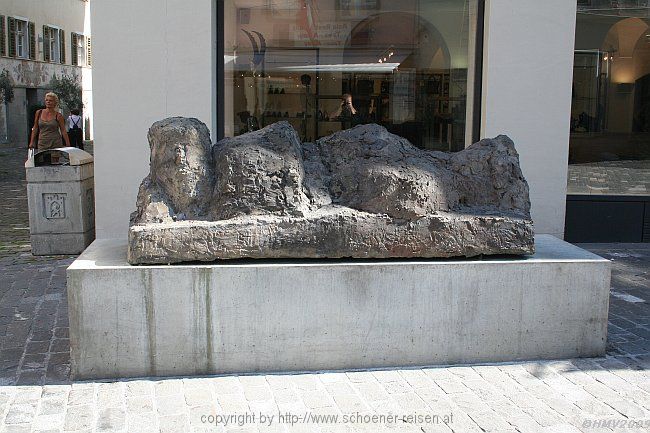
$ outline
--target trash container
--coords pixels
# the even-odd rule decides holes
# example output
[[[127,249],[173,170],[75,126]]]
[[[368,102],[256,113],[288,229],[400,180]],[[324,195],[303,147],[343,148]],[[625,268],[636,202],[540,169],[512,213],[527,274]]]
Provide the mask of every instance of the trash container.
[[[80,254],[95,238],[94,206],[94,167],[92,155],[77,148],[65,147],[38,152],[25,162],[27,184],[30,230],[32,255]]]

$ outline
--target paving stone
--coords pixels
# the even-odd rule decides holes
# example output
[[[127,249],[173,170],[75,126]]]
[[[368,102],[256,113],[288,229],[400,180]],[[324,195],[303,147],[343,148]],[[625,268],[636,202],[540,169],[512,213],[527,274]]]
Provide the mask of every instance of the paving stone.
[[[466,411],[471,411],[488,412],[491,408],[491,404],[490,406],[475,394],[470,391],[462,393],[457,393],[450,396],[450,400],[452,401],[462,409]]]
[[[36,414],[36,403],[28,403],[18,404],[14,403],[16,404],[11,405],[5,417],[4,422],[6,424],[22,424],[31,423]]]
[[[39,415],[52,415],[63,414],[66,408],[66,398],[64,397],[62,398],[43,398],[40,403],[39,410]]]
[[[25,353],[30,354],[46,354],[49,350],[50,344],[50,340],[40,342],[36,341],[32,341],[28,342],[26,346]]]
[[[220,406],[225,414],[245,413],[249,411],[249,406],[242,392],[242,394],[225,394],[217,396],[217,401]]]
[[[438,379],[434,380],[435,384],[439,386],[445,393],[450,394],[461,393],[466,392],[469,390],[460,380],[456,379]]]
[[[154,405],[153,398],[149,396],[138,396],[134,397],[126,397],[126,406],[128,414],[137,414],[150,412],[154,412]]]
[[[162,416],[158,418],[159,422],[159,429],[160,433],[173,433],[184,432],[189,430],[189,421],[187,415],[183,414],[167,416]]]
[[[102,408],[107,407],[118,407],[123,405],[124,401],[124,384],[121,382],[116,382],[114,383],[102,383],[98,386],[96,399],[97,403],[97,406]]]
[[[337,382],[328,382],[324,384],[325,389],[330,396],[350,394],[354,393],[354,390],[348,382],[335,381]],[[373,382],[365,384],[357,384],[360,385],[366,385],[375,386],[374,390],[379,394],[381,399],[388,398],[387,394],[384,390],[379,384]],[[371,393],[370,389],[368,393]],[[373,399],[379,399],[378,397]]]
[[[42,430],[46,430],[56,428],[62,428],[64,421],[64,415],[62,412],[55,414],[40,414],[35,417],[32,424],[32,429],[38,431]]]
[[[342,413],[347,413],[364,412],[370,409],[369,408],[368,405],[356,395],[343,395],[339,396],[334,396],[333,398],[336,404]]]
[[[224,395],[222,394],[236,394],[244,391],[237,377],[228,376],[226,377],[221,377],[212,379],[214,390],[216,394]],[[288,381],[284,381],[284,382],[288,384]]]
[[[23,359],[22,368],[25,369],[45,369],[47,365],[46,358],[46,354],[44,353],[42,354],[26,354]]]
[[[18,378],[16,382],[17,385],[42,385],[44,381],[45,377],[46,371],[42,369],[36,370],[23,370],[19,372]]]
[[[184,398],[182,394],[175,395],[171,395],[155,396],[155,403],[157,410],[158,414],[163,415],[176,415],[185,412],[187,407]]]
[[[94,390],[95,389],[91,388],[76,389],[72,388],[68,396],[68,405],[71,406],[85,405],[94,403]]]
[[[477,425],[482,429],[487,432],[504,432],[514,430],[513,426],[506,421],[493,411],[489,411],[481,412],[473,412],[468,414]]]
[[[183,393],[183,384],[182,380],[178,379],[171,379],[169,380],[159,381],[154,384],[154,391],[156,396],[161,396],[178,395]]]
[[[274,401],[278,404],[285,404],[297,402],[299,401],[299,397],[296,391],[290,388],[280,388],[273,391]]]
[[[120,408],[105,408],[99,410],[96,428],[96,432],[103,432],[120,431],[124,429],[126,424],[126,415],[124,409]]]
[[[126,420],[126,431],[130,432],[147,433],[159,433],[158,423],[158,419],[155,413],[145,413],[131,414],[127,413]]]
[[[199,387],[197,388],[189,388],[185,387],[184,395],[185,401],[187,406],[191,407],[195,407],[205,405],[206,403],[214,401],[214,399],[210,388]],[[272,399],[272,395],[269,391],[268,398]]]
[[[154,384],[150,381],[145,381],[139,380],[137,381],[131,381],[125,382],[125,392],[127,397],[142,396],[153,396],[154,392]]]
[[[405,380],[401,379],[397,381],[384,382],[380,385],[385,389],[387,393],[392,394],[402,394],[411,391],[412,389],[408,383]]]
[[[30,425],[4,425],[0,427],[0,432],[5,433],[31,433],[32,430]]]
[[[267,400],[272,399],[272,394],[270,389],[265,380],[264,379],[263,385],[259,386],[244,386],[244,394],[245,398],[249,401],[263,401]]]
[[[64,426],[64,431],[74,431],[93,428],[94,424],[94,419],[95,417],[93,407],[89,405],[82,405],[80,406],[73,406],[69,407],[65,415]]]
[[[331,396],[321,391],[306,391],[301,393],[300,392],[300,397],[307,408],[311,409],[315,409],[329,407],[333,406],[334,402]],[[337,394],[340,396],[345,394]]]

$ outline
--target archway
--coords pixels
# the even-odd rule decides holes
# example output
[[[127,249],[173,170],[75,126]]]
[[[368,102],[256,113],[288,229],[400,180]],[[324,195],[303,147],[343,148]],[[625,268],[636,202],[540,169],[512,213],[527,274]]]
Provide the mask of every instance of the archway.
[[[376,62],[383,52],[390,47],[396,48],[394,58],[403,59],[401,63],[403,67],[415,67],[423,69],[449,69],[451,56],[447,45],[443,37],[435,27],[425,19],[417,15],[403,12],[391,12],[371,15],[356,25],[350,32],[345,44],[345,51],[346,61],[351,56],[357,56],[360,50],[370,54],[374,51]]]
[[[368,16],[351,29],[344,46],[343,63],[348,64],[364,63],[369,65],[376,64],[374,71],[349,73],[344,79],[348,84],[344,91],[351,93],[368,120],[382,124],[393,132],[408,139],[417,146],[445,150],[454,150],[457,142],[461,149],[464,145],[464,131],[453,131],[452,109],[464,112],[464,95],[453,95],[451,57],[449,48],[444,38],[435,26],[425,19],[415,14],[404,12],[385,12]],[[458,96],[458,107],[452,107],[453,96]]]

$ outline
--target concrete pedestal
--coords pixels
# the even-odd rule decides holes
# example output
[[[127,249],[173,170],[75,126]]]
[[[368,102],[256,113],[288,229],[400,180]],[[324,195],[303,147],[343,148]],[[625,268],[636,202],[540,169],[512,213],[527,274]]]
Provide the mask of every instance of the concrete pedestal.
[[[68,285],[72,370],[76,379],[140,376],[189,375],[213,373],[347,369],[598,356],[605,352],[610,276],[610,262],[556,238],[542,235],[536,238],[537,254],[524,258],[488,258],[484,260],[332,261],[315,260],[226,262],[167,266],[131,266],[126,263],[126,241],[97,240],[68,268]]]

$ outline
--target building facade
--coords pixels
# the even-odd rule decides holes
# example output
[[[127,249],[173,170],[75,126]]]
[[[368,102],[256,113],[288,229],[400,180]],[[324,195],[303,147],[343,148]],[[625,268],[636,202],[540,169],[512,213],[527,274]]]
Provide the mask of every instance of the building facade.
[[[92,115],[92,42],[90,30],[90,4],[88,0],[3,0],[0,4],[0,72],[7,71],[13,84],[15,97],[11,103],[0,105],[0,141],[26,145],[33,121],[35,111],[43,105],[44,95],[49,89],[52,78],[66,76],[74,79],[83,89],[83,107],[78,107],[83,111],[85,139],[92,139],[93,134]]]
[[[562,237],[564,232],[576,10],[577,2],[564,0],[412,0],[196,0],[189,9],[184,2],[172,0],[116,0],[92,4],[95,65],[94,75],[96,164],[97,237],[125,237],[140,181],[147,175],[149,154],[146,131],[153,122],[169,116],[196,117],[208,125],[215,139],[240,134],[280,119],[291,122],[304,140],[311,140],[360,122],[377,122],[423,148],[457,151],[478,138],[507,134],[514,140],[528,181],[536,231]],[[342,97],[351,97],[357,116],[347,120],[337,111]],[[114,91],[128,81],[131,89],[119,101],[113,98]]]

